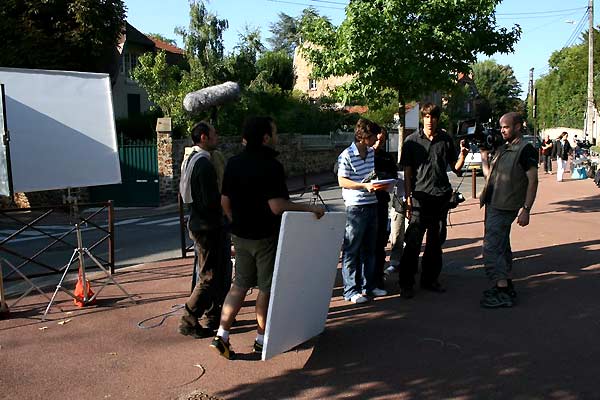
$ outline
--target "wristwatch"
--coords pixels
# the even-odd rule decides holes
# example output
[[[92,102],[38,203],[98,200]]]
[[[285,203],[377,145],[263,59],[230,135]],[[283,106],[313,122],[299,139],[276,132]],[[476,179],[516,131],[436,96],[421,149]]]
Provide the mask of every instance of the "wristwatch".
[[[530,212],[531,208],[530,206],[524,205],[523,208],[525,211]]]

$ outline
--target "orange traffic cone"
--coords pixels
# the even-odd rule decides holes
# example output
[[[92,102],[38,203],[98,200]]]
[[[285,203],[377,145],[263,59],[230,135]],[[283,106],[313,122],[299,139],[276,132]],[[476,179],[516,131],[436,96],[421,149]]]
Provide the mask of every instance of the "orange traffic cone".
[[[84,287],[81,268],[79,270],[78,280],[75,289],[74,294],[76,298],[74,300],[74,304],[79,307],[83,307],[87,305],[91,305],[95,303],[95,298],[91,302],[90,299],[95,295],[91,288],[90,282],[86,278],[85,285],[85,290]],[[87,297],[88,301],[86,303],[84,300],[84,289],[87,293]]]

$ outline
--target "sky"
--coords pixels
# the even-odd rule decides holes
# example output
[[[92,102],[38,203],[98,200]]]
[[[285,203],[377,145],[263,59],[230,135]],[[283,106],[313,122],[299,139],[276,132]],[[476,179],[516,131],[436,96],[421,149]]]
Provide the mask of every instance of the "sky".
[[[534,68],[534,79],[548,72],[547,60],[553,52],[571,44],[580,43],[581,32],[587,30],[588,24],[586,13],[588,0],[503,0],[496,10],[497,22],[500,26],[512,27],[515,23],[522,27],[522,36],[515,48],[515,52],[510,54],[498,54],[491,57],[501,64],[511,66],[525,96],[527,90],[530,68]],[[298,16],[305,7],[314,6],[321,14],[329,17],[336,26],[344,20],[344,8],[348,0],[210,0],[207,4],[208,9],[229,22],[229,28],[224,35],[226,50],[231,51],[238,41],[239,34],[247,26],[261,29],[264,44],[270,35],[269,26],[278,20],[278,14],[282,12],[292,16]],[[189,0],[124,0],[127,7],[128,21],[139,30],[145,33],[159,33],[169,38],[175,39],[181,47],[181,39],[174,34],[174,28],[178,26],[187,27],[189,22]],[[595,27],[599,18],[594,17]],[[596,16],[600,11],[595,11]]]

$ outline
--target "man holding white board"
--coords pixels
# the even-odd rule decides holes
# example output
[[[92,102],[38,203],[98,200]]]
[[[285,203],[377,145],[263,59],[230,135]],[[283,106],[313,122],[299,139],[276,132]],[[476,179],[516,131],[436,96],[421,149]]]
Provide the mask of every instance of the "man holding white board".
[[[236,252],[235,275],[233,283],[223,305],[220,324],[217,334],[210,345],[223,357],[230,359],[235,356],[229,341],[229,331],[243,303],[248,289],[258,286],[259,292],[256,303],[257,335],[253,348],[255,352],[262,352],[276,251],[282,214],[286,211],[299,211],[312,212],[319,218],[324,215],[324,210],[321,206],[297,204],[290,201],[282,164],[276,158],[278,153],[268,145],[277,142],[276,125],[270,117],[251,117],[246,120],[243,129],[243,137],[246,147],[240,154],[231,158],[226,167],[223,182],[221,202],[223,209],[232,224],[232,238]]]

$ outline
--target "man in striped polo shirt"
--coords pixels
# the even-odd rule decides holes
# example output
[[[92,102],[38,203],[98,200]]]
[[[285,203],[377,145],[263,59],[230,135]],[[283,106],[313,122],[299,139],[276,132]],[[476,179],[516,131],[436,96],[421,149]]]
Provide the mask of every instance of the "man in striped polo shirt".
[[[368,296],[385,296],[387,292],[376,287],[374,272],[375,266],[375,254],[377,223],[377,199],[374,192],[379,188],[376,184],[362,181],[374,170],[374,151],[372,147],[376,141],[375,125],[371,121],[364,119],[360,119],[355,126],[355,142],[343,151],[338,158],[338,182],[341,187],[347,215],[343,247],[342,264],[342,270],[345,300],[355,303],[363,303],[368,301]]]

